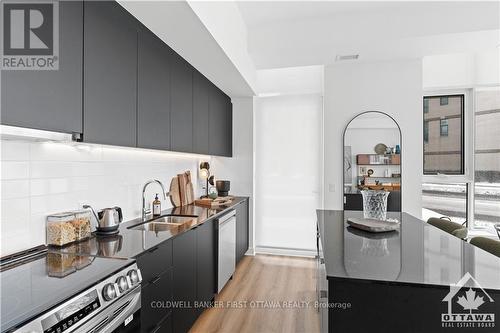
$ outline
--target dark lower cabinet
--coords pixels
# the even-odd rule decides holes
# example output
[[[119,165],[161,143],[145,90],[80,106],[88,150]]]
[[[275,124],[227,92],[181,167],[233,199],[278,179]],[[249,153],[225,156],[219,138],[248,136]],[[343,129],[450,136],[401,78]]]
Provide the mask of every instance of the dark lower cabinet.
[[[167,329],[167,325],[163,324],[166,317],[171,315],[172,311],[170,306],[172,299],[172,291],[173,287],[172,280],[172,271],[171,269],[152,279],[147,285],[142,288],[141,293],[141,332],[152,332],[157,331],[157,327],[161,326],[163,329]]]
[[[172,308],[169,306],[173,296],[173,279],[172,256],[172,241],[168,240],[135,257],[142,274],[141,307],[141,332],[149,332],[154,331],[167,316],[171,316]],[[167,325],[162,324],[163,329],[167,329]]]
[[[241,202],[235,207],[236,215],[236,264],[243,258],[248,249],[249,245],[249,199],[246,199]]]
[[[171,69],[170,60],[173,51],[159,38],[144,27],[139,31],[138,40],[138,68],[137,72],[138,76],[137,139],[137,146],[143,148],[170,150],[170,79]]]
[[[197,284],[197,249],[196,242],[197,234],[194,229],[177,236],[173,239],[173,267],[174,271],[173,278],[174,289],[173,294],[173,300],[181,303],[185,306],[173,308],[173,331],[177,333],[187,332],[196,320],[198,314],[194,304],[197,298],[196,292]]]
[[[114,1],[85,1],[84,6],[84,35],[83,98],[83,138],[84,142],[136,147],[137,114],[136,110],[137,94],[137,31],[140,24],[124,8]]]
[[[196,229],[197,237],[197,241],[196,245],[197,249],[197,296],[196,298],[199,304],[204,304],[197,309],[200,314],[207,307],[213,299],[216,291],[216,257],[217,253],[216,246],[216,238],[214,220],[209,220]]]
[[[79,1],[59,1],[59,70],[2,70],[1,77],[1,123],[7,125],[70,133],[82,133],[82,99],[83,31],[83,3]],[[95,54],[101,54],[98,49]]]

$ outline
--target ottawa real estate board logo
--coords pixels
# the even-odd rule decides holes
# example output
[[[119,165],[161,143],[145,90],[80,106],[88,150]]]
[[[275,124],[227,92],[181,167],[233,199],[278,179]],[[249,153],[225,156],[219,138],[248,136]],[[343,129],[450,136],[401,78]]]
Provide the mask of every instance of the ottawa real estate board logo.
[[[8,0],[2,1],[1,10],[2,25],[1,42],[1,70],[57,70],[59,66],[59,30],[58,17],[59,9],[57,1],[23,1]]]
[[[442,327],[467,328],[491,328],[495,327],[495,314],[494,312],[495,306],[493,298],[486,292],[471,274],[467,272],[456,284],[450,286],[450,292],[444,297],[442,301],[447,303],[447,313],[442,313],[441,316]]]

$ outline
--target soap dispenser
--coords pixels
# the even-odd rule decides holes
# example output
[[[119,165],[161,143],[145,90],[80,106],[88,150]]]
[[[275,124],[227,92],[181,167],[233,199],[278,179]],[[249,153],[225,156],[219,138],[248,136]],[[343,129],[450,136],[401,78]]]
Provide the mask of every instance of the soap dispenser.
[[[161,202],[158,197],[158,193],[157,193],[153,202],[153,216],[160,216],[161,214]]]

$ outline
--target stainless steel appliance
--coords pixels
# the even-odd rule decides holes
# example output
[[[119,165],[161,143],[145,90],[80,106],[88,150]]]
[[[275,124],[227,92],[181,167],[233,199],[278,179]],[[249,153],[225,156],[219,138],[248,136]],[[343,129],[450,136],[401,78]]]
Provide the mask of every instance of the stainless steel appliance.
[[[106,208],[100,210],[96,213],[94,209],[89,205],[84,205],[83,208],[87,209],[91,209],[97,221],[96,231],[99,233],[117,233],[119,225],[123,220],[122,208],[118,207]]]
[[[140,328],[141,286],[142,276],[134,260],[103,258],[50,252],[46,249],[37,253],[30,253],[22,260],[15,258],[1,263],[1,327],[2,332],[14,332],[25,333],[29,332],[52,333],[95,333],[133,331],[132,327]],[[69,267],[74,265],[75,269],[71,274],[60,277],[52,277],[47,271]],[[79,265],[83,261],[89,262],[84,266]]]
[[[216,291],[220,292],[228,281],[232,276],[235,270],[236,252],[236,212],[233,210],[218,219],[218,279],[217,283],[218,287]]]

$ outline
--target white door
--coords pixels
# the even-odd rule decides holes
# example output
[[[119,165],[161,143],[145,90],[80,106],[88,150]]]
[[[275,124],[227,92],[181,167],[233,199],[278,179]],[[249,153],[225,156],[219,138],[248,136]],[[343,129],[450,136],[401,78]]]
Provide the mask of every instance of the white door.
[[[322,150],[321,140],[322,98],[317,95],[296,95],[274,97],[258,98],[255,113],[255,238],[256,250],[268,248],[303,250],[307,251],[315,250],[316,220],[316,209],[320,207],[321,154]]]

